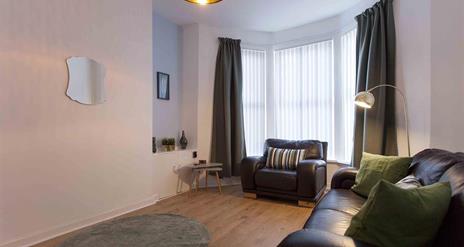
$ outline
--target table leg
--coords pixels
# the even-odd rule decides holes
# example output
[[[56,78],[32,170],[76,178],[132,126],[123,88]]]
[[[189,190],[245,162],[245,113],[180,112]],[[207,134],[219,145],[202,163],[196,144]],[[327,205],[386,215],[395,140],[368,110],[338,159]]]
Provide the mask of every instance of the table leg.
[[[198,193],[199,189],[199,182],[200,172],[196,172],[196,190]]]
[[[190,196],[193,190],[194,189],[193,184],[195,180],[195,172],[196,171],[192,170],[191,180],[189,184],[189,196]]]
[[[208,173],[205,169],[205,191],[209,190],[208,189]]]
[[[218,186],[219,192],[222,194],[221,182],[220,181],[219,174],[216,170],[216,179]]]

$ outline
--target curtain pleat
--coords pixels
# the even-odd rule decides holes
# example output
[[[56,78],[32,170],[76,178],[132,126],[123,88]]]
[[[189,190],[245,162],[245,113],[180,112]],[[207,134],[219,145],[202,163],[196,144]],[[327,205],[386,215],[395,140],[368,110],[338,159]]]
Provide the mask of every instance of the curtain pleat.
[[[358,31],[356,44],[357,86],[357,92],[364,91],[381,84],[388,84],[395,85],[395,79],[396,39],[392,0],[382,0],[356,18],[358,25]],[[356,108],[354,138],[353,165],[358,167],[360,162],[363,151],[379,154],[392,155],[398,154],[395,117],[395,92],[387,88],[381,88],[372,92],[376,99],[376,103],[372,109],[366,110],[360,108]]]
[[[240,175],[240,162],[246,156],[244,126],[243,116],[242,93],[242,83],[243,79],[242,68],[242,61],[240,41],[226,38],[219,38],[220,43],[217,56],[215,76],[213,115],[213,126],[211,148],[211,162],[218,162],[223,164],[223,176],[227,177]]]

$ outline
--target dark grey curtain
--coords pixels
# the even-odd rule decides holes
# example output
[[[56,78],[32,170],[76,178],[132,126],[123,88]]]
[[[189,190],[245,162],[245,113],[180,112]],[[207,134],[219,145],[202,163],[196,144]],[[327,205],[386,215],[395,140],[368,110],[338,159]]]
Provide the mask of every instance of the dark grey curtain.
[[[380,84],[389,84],[394,85],[395,80],[396,40],[395,27],[393,9],[393,0],[382,0],[356,18],[358,26],[357,33],[357,92],[365,91]],[[373,91],[376,101],[372,109],[367,110],[357,107],[355,119],[353,166],[358,167],[360,162],[363,150],[370,153],[390,155],[394,155],[398,154],[395,117],[395,91],[390,88],[386,88],[382,87]]]
[[[213,127],[211,153],[211,162],[217,162],[224,164],[223,176],[227,177],[240,175],[240,162],[246,156],[244,130],[242,99],[242,68],[240,40],[236,40],[225,38],[219,38],[220,45],[217,56],[215,76],[214,96],[213,117]]]

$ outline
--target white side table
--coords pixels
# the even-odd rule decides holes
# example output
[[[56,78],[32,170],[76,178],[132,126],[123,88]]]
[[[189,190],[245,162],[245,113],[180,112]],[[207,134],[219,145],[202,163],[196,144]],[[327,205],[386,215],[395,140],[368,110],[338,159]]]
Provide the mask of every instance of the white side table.
[[[220,180],[219,176],[219,172],[222,172],[223,168],[223,164],[219,163],[206,163],[208,164],[191,165],[192,171],[192,175],[194,179],[192,179],[192,184],[190,184],[190,192],[192,191],[193,183],[194,180],[195,182],[195,190],[198,191],[199,187],[199,179],[200,175],[204,172],[206,176],[205,177],[205,190],[209,189],[208,188],[208,173],[211,172],[215,173],[217,185],[218,185],[219,192],[222,193],[221,183]]]

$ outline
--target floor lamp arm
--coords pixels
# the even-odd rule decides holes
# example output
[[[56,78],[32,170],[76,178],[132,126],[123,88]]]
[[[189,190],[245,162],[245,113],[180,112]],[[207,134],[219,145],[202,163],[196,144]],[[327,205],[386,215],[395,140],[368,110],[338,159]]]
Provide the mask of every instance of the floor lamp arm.
[[[367,92],[371,92],[376,89],[382,87],[389,87],[395,89],[401,96],[402,97],[404,110],[405,124],[407,139],[408,156],[411,156],[410,141],[409,128],[408,113],[407,100],[405,95],[402,90],[397,87],[393,85],[387,84],[380,84],[368,90]]]

